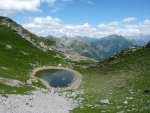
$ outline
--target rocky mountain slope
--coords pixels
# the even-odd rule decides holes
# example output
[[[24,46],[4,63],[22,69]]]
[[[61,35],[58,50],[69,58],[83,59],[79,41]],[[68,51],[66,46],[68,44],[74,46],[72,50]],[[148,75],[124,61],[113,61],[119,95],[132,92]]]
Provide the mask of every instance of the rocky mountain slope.
[[[55,43],[54,47],[59,50],[69,54],[74,54],[76,53],[82,56],[84,56],[96,59],[97,60],[101,60],[109,58],[109,57],[118,52],[122,50],[133,46],[132,42],[128,40],[121,36],[115,35],[111,35],[100,39],[95,38],[81,37],[67,37],[65,36],[60,38],[48,37],[50,39],[54,41],[55,41]]]
[[[150,40],[150,35],[141,35],[139,36],[129,37],[131,42],[135,45],[140,46],[145,46]]]
[[[44,38],[36,36],[36,35],[31,33],[27,30],[25,29],[20,25],[14,21],[9,18],[1,16],[0,17],[0,25],[4,26],[10,29],[14,32],[18,34],[18,36],[19,34],[21,38],[23,38],[29,42],[34,46],[43,50],[51,50],[51,48],[49,48],[49,44],[50,46],[53,42]]]

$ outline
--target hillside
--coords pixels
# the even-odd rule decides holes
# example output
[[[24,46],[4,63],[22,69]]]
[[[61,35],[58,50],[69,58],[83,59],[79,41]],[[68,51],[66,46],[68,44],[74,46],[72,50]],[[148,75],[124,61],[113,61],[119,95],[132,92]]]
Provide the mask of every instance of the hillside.
[[[82,89],[84,89],[84,95],[82,95],[83,100],[83,104],[82,107],[77,108],[72,112],[75,113],[99,113],[103,112],[110,113],[148,113],[150,110],[150,78],[149,73],[150,75],[150,49],[148,45],[147,48],[138,48],[128,49],[121,52],[108,60],[99,63],[97,66],[93,67],[89,67],[88,69],[84,70],[80,70],[84,76],[84,80],[85,82],[83,84]]]
[[[99,52],[97,57],[101,58],[99,59],[104,59],[108,58],[113,55],[121,51],[122,50],[129,48],[134,46],[132,42],[122,36],[116,35],[111,35],[106,37],[105,37],[101,39],[92,41],[91,44],[93,48],[94,46],[95,50],[97,50]]]
[[[29,31],[25,29],[20,25],[14,21],[9,18],[1,16],[0,17],[0,25],[8,27],[8,28],[14,32],[15,32],[19,35],[20,35],[21,38],[23,38],[29,42],[36,47],[40,49],[47,50],[52,48],[49,48],[50,45],[54,43],[53,42],[49,40],[42,38],[44,37],[39,37],[34,34],[30,33]]]
[[[67,67],[71,67],[81,65],[88,64],[92,62],[96,63],[91,60],[83,60],[78,59],[78,61],[74,61],[74,59],[72,60],[63,54],[50,47],[53,43],[54,42],[37,36],[31,33],[15,22],[9,18],[5,17],[0,17],[0,88],[0,93],[24,93],[28,91],[29,90],[33,90],[35,86],[38,87],[43,87],[43,86],[40,81],[32,80],[31,75],[31,72],[34,68],[44,66],[56,66],[61,65]],[[22,84],[20,85],[18,86],[20,87],[12,87],[10,84],[2,82],[1,81],[5,81],[3,80],[9,81],[18,80],[16,81]],[[27,82],[32,81],[32,84]]]
[[[109,58],[109,57],[118,52],[124,49],[134,46],[131,41],[130,41],[122,36],[116,35],[112,35],[105,37],[98,39],[98,38],[80,37],[69,37],[65,36],[60,38],[55,38],[50,36],[46,38],[53,40],[54,42],[55,40],[54,47],[58,50],[63,51],[65,53],[72,54],[72,55],[76,53],[82,56],[89,57],[97,60],[101,60]]]
[[[32,89],[32,87],[28,87],[27,80],[30,79],[30,74],[32,70],[36,67],[42,66],[45,65],[58,65],[59,63],[66,64],[64,59],[65,59],[63,55],[55,51],[50,49],[44,48],[43,47],[38,45],[34,45],[31,41],[28,40],[17,32],[11,29],[11,27],[4,24],[2,25],[1,23],[0,28],[0,72],[0,77],[1,77],[18,80],[24,83],[23,84],[22,88],[14,88],[0,83],[0,93],[6,92],[8,93],[17,92],[23,92],[27,89]],[[26,34],[31,36],[32,40],[34,43],[33,39],[42,42],[39,37],[30,33],[26,30],[25,29]],[[9,19],[10,22],[16,26],[18,25],[16,23]],[[20,29],[22,29],[22,26],[21,28],[19,24]],[[0,19],[5,19],[1,17],[1,18]]]

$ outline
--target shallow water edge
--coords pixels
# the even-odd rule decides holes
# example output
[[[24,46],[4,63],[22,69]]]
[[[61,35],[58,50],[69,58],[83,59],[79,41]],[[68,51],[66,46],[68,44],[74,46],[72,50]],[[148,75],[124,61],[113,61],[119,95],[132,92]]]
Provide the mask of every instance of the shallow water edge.
[[[72,90],[76,89],[80,86],[82,79],[82,75],[78,72],[72,69],[68,68],[53,66],[42,66],[44,67],[39,67],[34,69],[31,74],[31,76],[32,78],[40,80],[48,89],[52,89],[60,91],[59,90],[63,91],[66,90]],[[49,85],[49,83],[41,78],[37,76],[39,72],[44,71],[46,70],[62,70],[72,72],[74,75],[73,82],[68,85],[67,87],[59,88],[55,88]]]

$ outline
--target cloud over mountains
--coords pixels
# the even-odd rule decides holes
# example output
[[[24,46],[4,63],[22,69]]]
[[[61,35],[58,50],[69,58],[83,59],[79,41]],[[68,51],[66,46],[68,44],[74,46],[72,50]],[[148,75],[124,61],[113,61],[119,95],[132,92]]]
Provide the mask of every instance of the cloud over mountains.
[[[65,20],[61,20],[60,18],[56,18],[52,16],[48,16],[52,14],[47,12],[58,12],[56,11],[62,8],[60,7],[65,7],[61,4],[70,3],[76,3],[77,6],[77,1],[79,6],[83,1],[84,3],[83,7],[93,7],[95,8],[94,4],[95,4],[92,0],[0,0],[0,15],[8,16],[11,15],[16,14],[19,12],[26,12],[25,17],[29,17],[33,18],[30,22],[26,23],[22,23],[24,26],[26,28],[34,33],[35,33],[42,36],[52,35],[57,36],[61,36],[65,35],[70,36],[80,36],[97,37],[101,37],[113,34],[116,34],[126,36],[150,35],[150,18],[145,18],[145,20],[138,20],[138,18],[134,17],[127,17],[120,20],[116,20],[105,23],[99,23],[98,24],[99,20],[97,20],[97,25],[91,25],[88,19],[87,22],[78,24],[70,24],[66,23],[65,24],[66,20],[69,20],[67,16],[65,16]],[[40,17],[33,17],[31,13],[28,16],[28,12],[33,12],[39,16]],[[21,16],[19,15],[18,19],[22,20]],[[45,11],[45,7],[48,7],[47,11]],[[66,11],[67,9],[63,11],[64,15]],[[96,21],[94,17],[92,21]],[[74,11],[79,11],[76,9],[76,7]],[[58,13],[56,17],[61,14]],[[81,16],[79,17],[83,16],[85,15],[79,15]],[[90,6],[87,5],[90,4]],[[69,14],[70,13],[66,14],[69,15]],[[87,19],[86,16],[85,19]],[[71,4],[66,4],[69,5]]]
[[[125,36],[133,36],[146,35],[150,35],[150,19],[146,19],[142,21],[138,21],[138,19],[134,17],[128,17],[118,21],[114,21],[107,23],[102,23],[98,24],[95,26],[90,25],[89,23],[77,24],[65,24],[62,20],[58,18],[54,18],[50,16],[46,16],[48,17],[37,17],[33,19],[30,23],[24,24],[24,27],[37,34],[43,36],[50,35],[61,36],[65,35],[73,37],[74,36],[80,36],[97,37],[101,37],[113,34],[117,34]]]

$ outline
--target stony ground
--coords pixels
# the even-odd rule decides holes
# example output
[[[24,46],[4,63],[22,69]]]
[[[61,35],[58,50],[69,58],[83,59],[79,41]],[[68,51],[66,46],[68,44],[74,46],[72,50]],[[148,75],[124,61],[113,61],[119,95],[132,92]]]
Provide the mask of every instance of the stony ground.
[[[49,92],[45,91],[36,91],[31,94],[27,95],[0,95],[0,113],[69,113],[69,111],[73,109],[76,105],[71,99],[67,99],[66,97],[60,96],[56,93]]]

